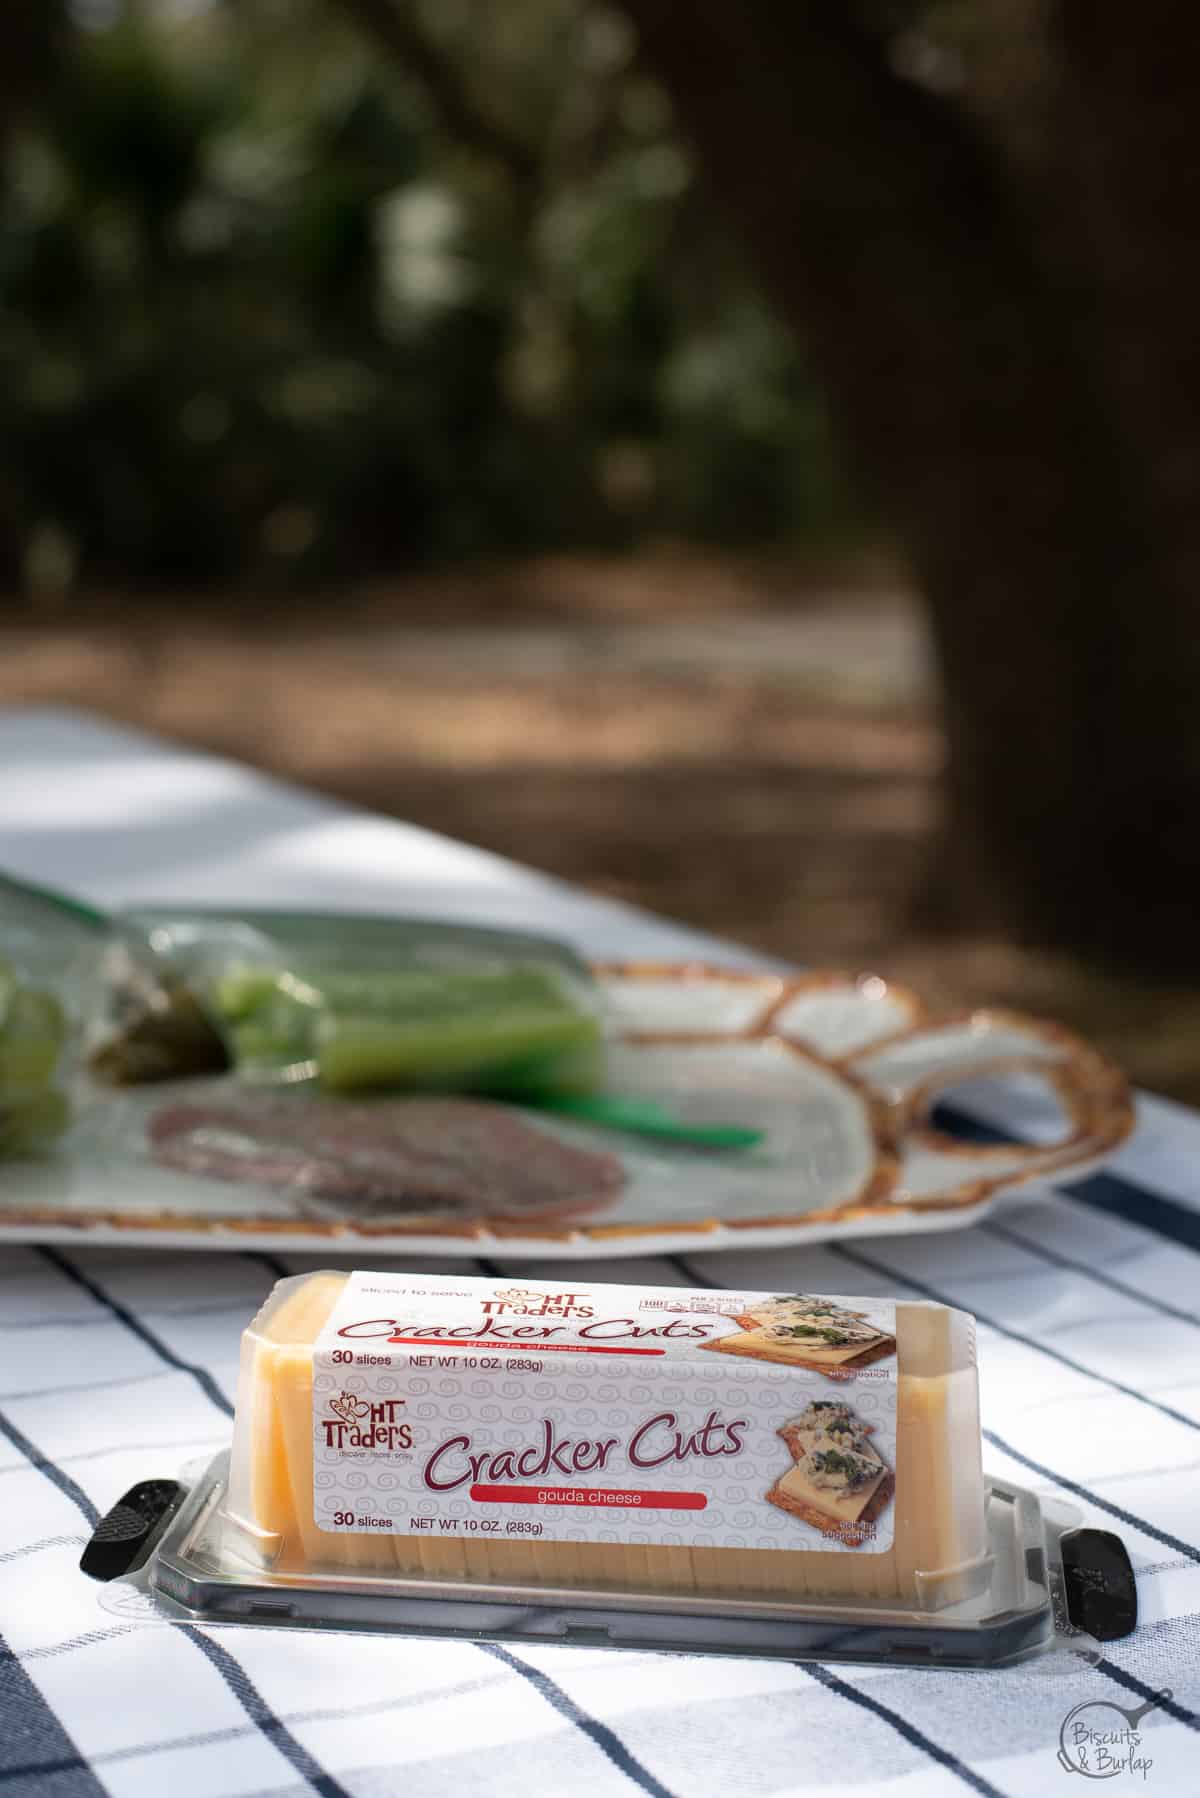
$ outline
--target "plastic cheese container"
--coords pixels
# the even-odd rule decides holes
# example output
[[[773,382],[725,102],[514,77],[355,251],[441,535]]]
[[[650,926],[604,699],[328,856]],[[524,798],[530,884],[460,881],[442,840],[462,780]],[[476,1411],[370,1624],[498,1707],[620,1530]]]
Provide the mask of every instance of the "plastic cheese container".
[[[933,1303],[792,1293],[758,1293],[600,1285],[583,1272],[571,1282],[323,1271],[280,1281],[243,1336],[233,1447],[146,1523],[146,1547],[122,1579],[138,1584],[163,1616],[462,1635],[523,1637],[731,1653],[991,1667],[1132,1628],[1133,1578],[1119,1541],[982,1472],[974,1325],[969,1314]]]

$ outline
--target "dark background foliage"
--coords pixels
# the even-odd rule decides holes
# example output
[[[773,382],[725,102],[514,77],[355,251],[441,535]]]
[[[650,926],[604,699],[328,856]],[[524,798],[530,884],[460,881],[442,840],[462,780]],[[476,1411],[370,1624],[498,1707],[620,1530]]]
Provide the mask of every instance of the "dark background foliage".
[[[9,136],[0,242],[4,305],[0,329],[0,567],[9,582],[34,590],[97,577],[133,580],[330,579],[429,559],[578,543],[624,544],[664,530],[733,541],[844,536],[857,522],[830,448],[823,407],[797,351],[771,317],[697,192],[693,161],[676,136],[663,92],[633,65],[633,32],[617,12],[566,0],[440,5],[412,25],[419,63],[397,67],[353,13],[300,0],[249,0],[236,5],[78,7],[30,80],[26,112]]]

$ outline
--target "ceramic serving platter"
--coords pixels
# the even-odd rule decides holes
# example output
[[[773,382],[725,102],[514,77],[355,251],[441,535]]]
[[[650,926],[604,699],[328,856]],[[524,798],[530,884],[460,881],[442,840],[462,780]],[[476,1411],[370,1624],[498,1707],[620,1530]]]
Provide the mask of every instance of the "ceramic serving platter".
[[[746,974],[695,965],[621,965],[598,968],[613,1021],[609,1085],[620,1093],[658,1099],[687,1121],[747,1125],[762,1133],[757,1147],[727,1152],[674,1146],[526,1112],[526,1122],[579,1148],[619,1157],[620,1175],[599,1197],[553,1217],[472,1220],[337,1208],[305,1195],[178,1172],[130,1151],[162,1090],[145,1088],[98,1124],[85,1120],[55,1162],[4,1165],[0,1179],[0,1240],[63,1240],[240,1250],[255,1247],[360,1255],[600,1257],[763,1246],[970,1225],[1015,1185],[1090,1168],[1119,1145],[1132,1128],[1132,1096],[1121,1072],[1068,1030],[1004,1010],[933,1017],[915,994],[875,976]],[[999,1081],[1036,1094],[1050,1126],[1035,1143],[982,1145],[948,1133],[933,1117],[939,1100],[975,1096]]]

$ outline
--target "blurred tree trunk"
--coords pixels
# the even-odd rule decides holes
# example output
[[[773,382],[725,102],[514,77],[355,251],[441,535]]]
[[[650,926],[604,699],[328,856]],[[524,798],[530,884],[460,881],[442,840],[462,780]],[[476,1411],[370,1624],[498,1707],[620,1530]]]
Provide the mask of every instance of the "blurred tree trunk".
[[[1194,95],[1200,16],[1177,0],[1137,8],[1110,0],[1066,0],[1045,18],[1043,128],[1014,149],[961,94],[918,84],[907,39],[891,41],[842,0],[627,1],[648,65],[662,80],[781,311],[800,331],[828,391],[849,452],[894,523],[929,607],[941,673],[948,749],[942,834],[929,885],[942,919],[988,924],[1127,964],[1194,972],[1200,964],[1200,615],[1200,333],[1195,326],[1200,253],[1200,118]]]

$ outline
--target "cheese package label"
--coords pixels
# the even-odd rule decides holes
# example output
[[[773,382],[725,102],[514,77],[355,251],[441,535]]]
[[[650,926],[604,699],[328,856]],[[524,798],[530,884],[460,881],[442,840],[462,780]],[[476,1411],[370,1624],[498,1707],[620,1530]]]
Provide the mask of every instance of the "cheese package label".
[[[314,1344],[312,1360],[313,1522],[322,1532],[419,1536],[446,1543],[533,1542],[881,1553],[892,1548],[897,1432],[896,1306],[888,1301],[792,1293],[737,1293],[595,1284],[581,1276],[557,1282],[357,1273],[349,1276]]]

